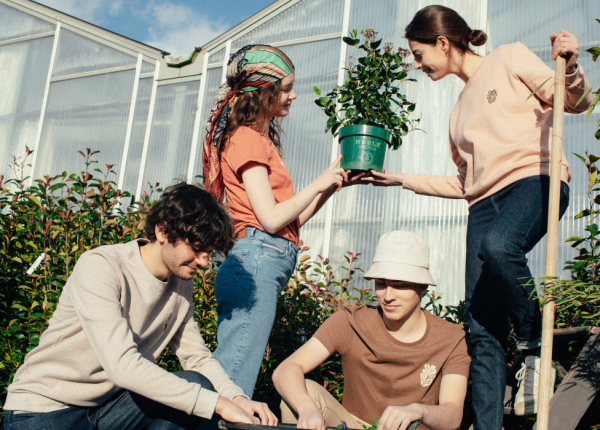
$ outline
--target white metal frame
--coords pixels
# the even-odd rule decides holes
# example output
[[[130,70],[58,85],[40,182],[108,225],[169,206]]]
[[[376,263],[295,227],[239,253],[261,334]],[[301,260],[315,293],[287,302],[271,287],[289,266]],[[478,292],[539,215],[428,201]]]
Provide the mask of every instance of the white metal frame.
[[[131,65],[112,67],[112,68],[96,70],[74,74],[55,77],[51,78],[51,82],[55,82],[80,78],[99,75],[103,74],[112,73],[137,69],[136,63]],[[143,54],[139,54],[140,56]]]
[[[202,109],[206,84],[208,62],[210,54],[211,53],[207,52],[204,55],[204,61],[201,75],[201,79],[195,114],[195,118],[193,131],[192,142],[186,178],[188,182],[192,182],[195,163],[197,162],[196,157],[197,148],[199,143],[201,122],[202,120]]]
[[[225,55],[223,61],[222,67],[223,67],[221,83],[223,84],[225,82],[227,74],[227,66],[229,59],[231,51],[232,40],[230,39],[229,39],[226,44],[225,49]]]
[[[325,222],[322,255],[326,257],[329,255],[330,249],[330,244],[332,228],[333,212],[335,193],[327,202],[325,208]],[[340,40],[340,45],[341,43],[337,85],[339,86],[343,85],[345,73],[344,69],[347,53],[347,46],[341,37]],[[342,37],[348,34],[352,4],[352,0],[345,0],[344,9],[344,13],[342,31]],[[338,139],[334,137],[332,143],[330,162],[331,163],[337,158],[339,149]]]
[[[54,36],[56,31],[52,31],[50,32],[41,33],[12,39],[1,41],[0,42],[0,46],[15,43],[47,37]]]
[[[127,162],[128,154],[130,143],[137,100],[137,96],[143,55],[139,53],[137,62],[133,88],[132,93],[129,114],[127,125],[126,134],[121,162],[119,169],[119,174],[117,184],[118,189],[122,189]]]
[[[150,137],[152,123],[155,103],[156,99],[157,85],[160,67],[160,60],[156,60],[156,68],[154,74],[153,84],[147,120],[142,153],[141,158],[138,178],[135,195],[138,200],[141,199],[141,193],[147,158],[148,148]]]
[[[38,129],[36,135],[36,140],[35,140],[33,156],[31,164],[31,171],[27,182],[27,186],[31,186],[35,175],[36,164],[37,162],[41,138],[45,115],[48,100],[51,81],[56,55],[60,35],[61,23],[57,21],[54,37],[52,52],[48,72],[40,114],[40,118],[38,122]]]
[[[62,27],[121,51],[137,57],[138,52],[142,53],[146,56],[154,60],[160,60],[162,57],[160,50],[136,41],[117,34],[45,6],[41,4],[26,0],[0,0],[0,2],[40,19],[56,24],[60,22]]]

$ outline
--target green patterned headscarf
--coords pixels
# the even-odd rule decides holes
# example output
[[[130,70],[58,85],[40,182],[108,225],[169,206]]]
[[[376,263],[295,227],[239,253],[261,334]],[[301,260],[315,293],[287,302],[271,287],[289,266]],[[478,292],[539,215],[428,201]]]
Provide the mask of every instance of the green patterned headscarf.
[[[282,79],[294,71],[294,66],[288,57],[281,51],[268,45],[250,45],[242,48],[234,54],[228,62],[226,82],[219,89],[214,99],[203,138],[203,169],[204,187],[208,190],[221,202],[223,201],[224,191],[220,162],[217,146],[227,123],[235,98],[239,93],[253,91],[265,87]]]

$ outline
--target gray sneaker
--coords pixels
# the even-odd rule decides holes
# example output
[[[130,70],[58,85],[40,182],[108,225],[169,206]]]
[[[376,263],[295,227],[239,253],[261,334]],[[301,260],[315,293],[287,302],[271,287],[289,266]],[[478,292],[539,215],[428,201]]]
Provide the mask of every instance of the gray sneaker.
[[[527,356],[522,364],[520,369],[515,376],[518,382],[517,384],[518,388],[513,407],[515,415],[520,416],[532,415],[537,413],[538,405],[538,392],[540,368],[540,358],[535,356]],[[552,367],[551,376],[551,386],[553,390],[556,374],[556,370]]]

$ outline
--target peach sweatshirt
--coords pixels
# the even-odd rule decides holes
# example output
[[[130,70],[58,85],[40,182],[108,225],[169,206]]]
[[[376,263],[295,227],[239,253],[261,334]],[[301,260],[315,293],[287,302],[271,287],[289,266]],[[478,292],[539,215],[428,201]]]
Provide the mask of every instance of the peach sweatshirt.
[[[465,198],[470,206],[523,178],[540,175],[549,176],[553,118],[554,72],[537,56],[520,42],[501,46],[486,56],[480,67],[467,82],[450,116],[449,125],[449,139],[451,156],[458,169],[458,175],[451,177],[431,175],[405,175],[402,187],[418,194],[451,198]],[[577,101],[590,86],[582,68],[579,64],[575,72],[566,76],[565,111],[571,113],[585,112],[594,98],[591,93],[576,107]],[[563,150],[561,174],[562,181],[568,184],[571,177],[571,172]],[[530,92],[550,78],[534,96],[527,100]]]
[[[148,241],[139,240],[127,243],[100,247],[83,254],[78,261],[61,294],[58,305],[38,346],[29,353],[8,388],[5,410],[40,412],[50,412],[74,405],[82,407],[99,406],[121,390],[126,389],[168,406],[205,418],[212,417],[218,398],[218,394],[182,379],[153,364],[168,344],[175,351],[184,370],[198,371],[210,380],[220,395],[230,399],[244,393],[230,379],[205,345],[193,316],[192,282],[182,280],[173,275],[165,282],[158,280],[146,269],[138,246]]]

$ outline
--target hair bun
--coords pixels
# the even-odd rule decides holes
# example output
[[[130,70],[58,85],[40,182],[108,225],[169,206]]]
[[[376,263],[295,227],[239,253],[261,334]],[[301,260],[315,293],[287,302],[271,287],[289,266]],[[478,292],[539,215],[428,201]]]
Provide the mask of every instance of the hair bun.
[[[474,46],[481,46],[485,44],[487,40],[487,36],[486,33],[481,30],[471,30],[469,34],[469,42]]]

